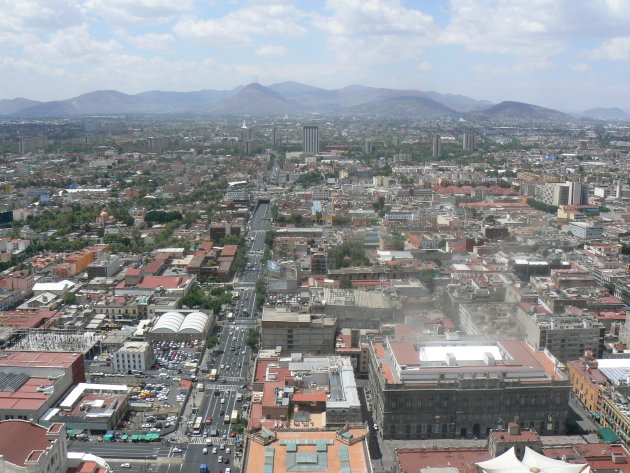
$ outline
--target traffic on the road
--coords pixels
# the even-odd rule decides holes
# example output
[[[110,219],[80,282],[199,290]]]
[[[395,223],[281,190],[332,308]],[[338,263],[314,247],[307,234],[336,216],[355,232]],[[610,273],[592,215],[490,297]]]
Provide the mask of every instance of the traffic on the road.
[[[80,448],[107,458],[113,471],[166,473],[177,472],[191,472],[233,473],[240,471],[240,461],[243,448],[241,434],[248,418],[251,396],[248,384],[253,362],[252,348],[246,344],[249,330],[257,327],[257,315],[255,283],[262,275],[266,232],[271,229],[270,207],[269,203],[260,203],[251,217],[247,229],[247,253],[245,269],[234,277],[234,304],[232,314],[217,324],[219,343],[211,350],[207,350],[200,364],[207,367],[207,372],[197,378],[194,390],[183,410],[185,414],[181,420],[180,429],[166,444],[145,444],[82,442]]]

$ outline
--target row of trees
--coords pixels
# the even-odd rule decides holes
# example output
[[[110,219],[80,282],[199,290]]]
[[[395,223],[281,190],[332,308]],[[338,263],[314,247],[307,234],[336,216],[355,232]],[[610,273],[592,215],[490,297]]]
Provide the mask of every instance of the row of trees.
[[[527,204],[532,207],[538,210],[540,210],[547,213],[553,214],[557,214],[558,208],[557,206],[546,204],[540,201],[530,198],[528,199],[527,200]]]

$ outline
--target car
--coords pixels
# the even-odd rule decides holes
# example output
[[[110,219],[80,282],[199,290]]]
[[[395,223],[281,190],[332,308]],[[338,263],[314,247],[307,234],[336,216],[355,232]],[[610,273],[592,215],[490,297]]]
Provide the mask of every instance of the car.
[[[231,471],[230,467],[226,467],[225,472],[226,473],[231,473]]]
[[[231,453],[231,449],[228,447],[225,449],[225,453],[228,455]]]
[[[223,461],[223,456],[219,456],[217,461],[219,462],[217,463],[222,463]]]
[[[225,464],[229,464],[229,457],[227,456],[225,457],[224,458],[224,462]]]
[[[208,448],[206,447],[205,446],[202,450],[202,454],[207,454],[208,452]]]
[[[224,416],[225,415],[225,411],[223,410],[220,411],[220,416]]]
[[[221,444],[220,446],[220,450],[225,450],[225,448],[226,448],[224,444]]]
[[[240,389],[246,389],[247,385],[245,384],[241,384],[240,387]]]
[[[232,431],[230,435],[233,439],[234,438],[236,437],[237,433],[236,431]]]
[[[131,468],[131,464],[129,463],[123,463],[119,466],[122,468]]]
[[[213,420],[213,418],[211,417],[207,417],[206,420],[206,424],[211,424]]]
[[[377,423],[375,423],[377,422],[373,423],[373,427],[375,431],[378,431],[379,429]]]
[[[213,447],[212,452],[213,454],[217,454],[218,453],[218,449],[215,445],[215,447]]]
[[[225,398],[221,398],[220,403],[223,404],[225,403]]]

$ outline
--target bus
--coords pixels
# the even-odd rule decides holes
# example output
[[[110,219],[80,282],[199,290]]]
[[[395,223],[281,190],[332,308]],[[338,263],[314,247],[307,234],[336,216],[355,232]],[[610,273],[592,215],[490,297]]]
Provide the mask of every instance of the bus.
[[[203,418],[201,417],[197,417],[193,425],[193,435],[198,435],[202,432],[203,424]]]
[[[212,369],[209,377],[210,381],[216,381],[217,379],[217,369]]]
[[[238,410],[234,409],[232,412],[230,419],[231,424],[232,423],[236,423],[238,419]]]

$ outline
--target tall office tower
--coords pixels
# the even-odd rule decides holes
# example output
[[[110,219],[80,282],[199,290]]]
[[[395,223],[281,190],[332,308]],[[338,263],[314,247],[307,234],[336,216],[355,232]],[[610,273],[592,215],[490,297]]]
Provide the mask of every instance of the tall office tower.
[[[303,150],[304,154],[309,155],[314,155],[319,154],[319,130],[318,126],[303,126]]]
[[[251,153],[255,151],[256,145],[255,139],[254,130],[250,128],[248,128],[244,120],[242,126],[239,131],[239,143],[242,150],[246,153]]]
[[[432,153],[432,157],[435,158],[440,158],[441,156],[441,139],[440,135],[434,135],[433,138]]]
[[[272,145],[275,146],[281,144],[277,127],[274,126],[272,130]]]
[[[367,139],[364,143],[364,153],[368,154],[372,153],[374,149],[374,145],[372,141],[368,140]]]
[[[475,138],[475,133],[473,132],[465,132],[464,134],[463,145],[463,149],[466,151],[474,151],[476,147]]]

